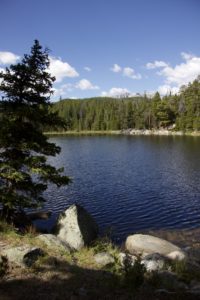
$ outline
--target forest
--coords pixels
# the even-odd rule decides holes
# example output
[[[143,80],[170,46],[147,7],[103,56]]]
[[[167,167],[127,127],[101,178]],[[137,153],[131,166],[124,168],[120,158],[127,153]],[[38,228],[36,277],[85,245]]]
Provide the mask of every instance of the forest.
[[[54,112],[58,112],[59,116],[65,119],[66,123],[66,130],[71,131],[98,131],[119,130],[131,128],[140,129],[145,129],[174,128],[175,130],[188,131],[200,131],[200,75],[198,78],[186,86],[182,86],[177,94],[174,95],[170,94],[162,98],[157,91],[152,97],[145,95],[133,97],[123,96],[116,98],[100,97],[85,99],[78,99],[74,100],[70,99],[64,99],[54,103],[51,109]]]

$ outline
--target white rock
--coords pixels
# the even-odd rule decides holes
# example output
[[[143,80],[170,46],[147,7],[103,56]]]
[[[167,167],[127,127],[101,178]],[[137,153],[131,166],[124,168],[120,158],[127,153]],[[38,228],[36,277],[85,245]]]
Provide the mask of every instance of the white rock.
[[[98,227],[97,225],[91,216],[84,208],[76,204],[69,207],[65,212],[61,214],[58,220],[57,227],[57,234],[58,238],[64,242],[69,245],[69,247],[73,249],[78,250],[89,244],[97,237],[98,231]]]
[[[174,251],[170,253],[166,256],[170,259],[172,260],[176,260],[181,261],[187,258],[186,257],[186,256],[184,252],[182,251]]]
[[[14,263],[22,267],[29,267],[40,257],[44,255],[44,251],[42,249],[34,247],[29,247],[31,246],[23,245],[25,246],[14,247],[5,249],[0,253],[4,256],[6,256],[9,262]]]
[[[146,271],[149,272],[161,270],[163,269],[164,263],[161,261],[162,262],[158,261],[147,261],[143,260],[142,259],[141,264],[145,266]]]
[[[113,263],[114,263],[114,259],[112,255],[106,252],[102,252],[100,253],[96,253],[98,254],[94,255],[94,258],[95,262],[103,266]]]
[[[147,271],[152,272],[150,271],[155,271],[162,270],[166,262],[166,258],[161,255],[157,253],[153,253],[155,254],[150,254],[146,256],[142,261],[141,259],[141,265],[142,263],[145,267]]]
[[[119,260],[120,264],[124,267],[127,262],[128,264],[129,262],[130,266],[134,266],[135,262],[136,262],[137,258],[136,256],[121,252],[120,254],[119,252]]]
[[[71,249],[70,248],[66,243],[61,240],[56,236],[52,234],[42,234],[37,237],[37,238],[41,240],[43,242],[49,247],[55,248],[56,247],[57,249],[65,251],[70,252]]]
[[[143,260],[142,259],[141,264],[143,264],[148,272],[160,270],[163,268],[164,264],[164,262],[162,261],[152,261],[154,260],[150,261]]]
[[[181,249],[173,244],[165,240],[149,235],[140,234],[136,234],[127,237],[125,245],[126,248],[130,254],[140,254],[147,253],[149,254],[158,253],[165,256],[166,255],[174,251],[181,251]]]

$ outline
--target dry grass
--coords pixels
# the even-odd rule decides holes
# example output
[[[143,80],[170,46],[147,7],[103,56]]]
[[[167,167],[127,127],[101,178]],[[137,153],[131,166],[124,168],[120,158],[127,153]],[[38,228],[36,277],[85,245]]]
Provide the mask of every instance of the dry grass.
[[[125,274],[120,265],[118,259],[119,249],[106,239],[96,241],[91,247],[87,247],[78,252],[70,253],[61,250],[57,248],[48,247],[41,241],[37,238],[37,234],[33,228],[29,228],[24,235],[17,233],[11,225],[4,224],[0,222],[0,245],[9,246],[18,246],[26,244],[42,248],[46,254],[45,256],[40,258],[31,268],[21,268],[10,264],[8,271],[0,281],[0,300],[43,300],[45,299],[52,300],[100,299],[133,299],[137,300],[152,299],[162,300],[175,299],[182,299],[186,300],[193,299],[199,299],[195,296],[184,294],[163,295],[155,294],[154,290],[142,284],[142,289],[136,288],[135,284],[138,279],[136,270],[131,270]],[[111,266],[102,268],[94,262],[93,256],[97,253],[103,251],[107,251],[115,257],[115,263]],[[182,270],[180,266],[176,267],[181,275]]]

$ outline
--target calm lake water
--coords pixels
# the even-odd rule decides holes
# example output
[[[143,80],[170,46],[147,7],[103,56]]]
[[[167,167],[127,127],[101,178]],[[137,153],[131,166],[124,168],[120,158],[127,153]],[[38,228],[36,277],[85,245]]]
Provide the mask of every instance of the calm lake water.
[[[68,186],[58,189],[54,186],[50,186],[46,194],[48,200],[45,207],[53,212],[52,218],[47,222],[40,222],[41,227],[51,227],[58,214],[71,204],[75,202],[84,206],[95,218],[102,233],[112,227],[112,235],[115,240],[120,242],[124,240],[128,234],[149,230],[166,229],[196,228],[200,226],[200,137],[193,137],[127,136],[72,136],[62,137],[51,137],[50,140],[63,148],[61,154],[55,158],[51,158],[50,162],[58,167],[65,167],[65,174],[73,178],[73,183]]]

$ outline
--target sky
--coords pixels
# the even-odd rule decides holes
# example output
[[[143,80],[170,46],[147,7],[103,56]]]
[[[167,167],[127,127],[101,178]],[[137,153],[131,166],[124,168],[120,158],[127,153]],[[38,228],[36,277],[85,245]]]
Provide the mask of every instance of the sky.
[[[67,98],[82,98],[98,96],[119,96],[127,93],[131,95],[148,93],[153,94],[158,90],[162,96],[170,92],[177,93],[180,87],[194,80],[200,73],[200,0],[55,0],[0,0],[0,71],[9,65],[19,62],[25,53],[29,53],[35,39],[38,39],[41,45],[50,49],[50,65],[49,72],[56,77],[52,101]]]

